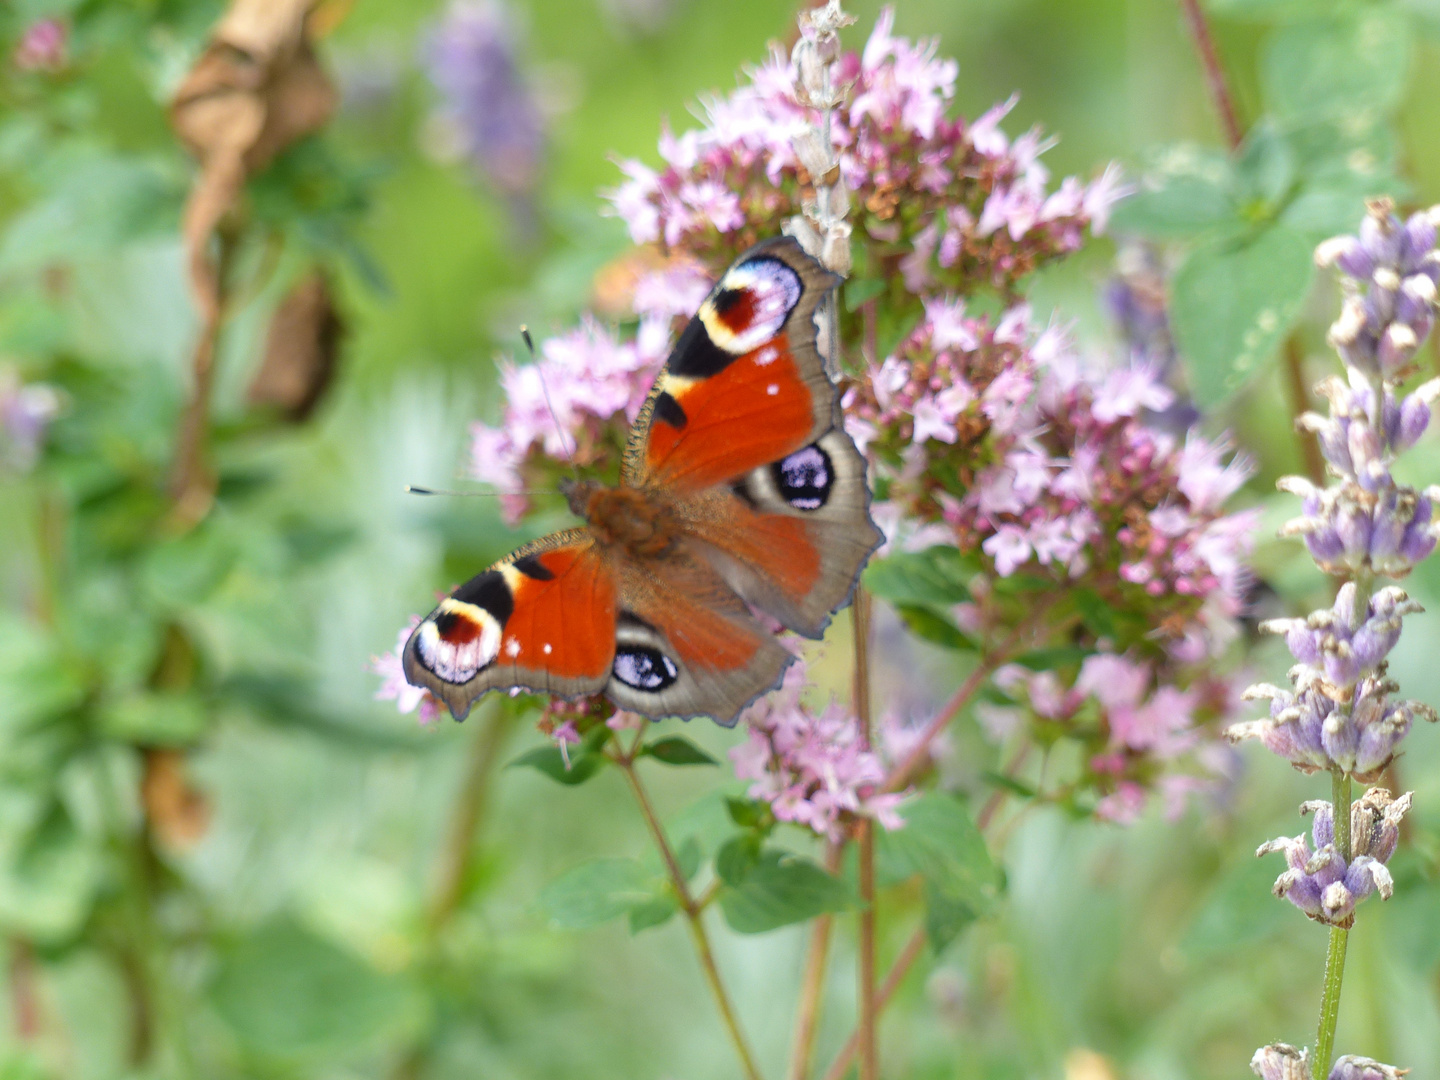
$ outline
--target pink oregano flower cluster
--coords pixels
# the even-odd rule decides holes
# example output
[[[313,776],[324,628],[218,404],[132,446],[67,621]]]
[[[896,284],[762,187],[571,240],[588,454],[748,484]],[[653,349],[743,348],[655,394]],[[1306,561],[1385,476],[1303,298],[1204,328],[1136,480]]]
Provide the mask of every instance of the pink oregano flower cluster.
[[[900,828],[904,822],[897,810],[906,794],[879,791],[887,773],[885,757],[868,746],[853,710],[832,700],[822,711],[805,706],[801,698],[808,679],[804,662],[797,662],[788,669],[782,687],[753,705],[744,716],[747,741],[729,751],[738,778],[749,782],[748,797],[768,802],[777,820],[803,826],[832,841],[840,840],[856,817],[871,817],[887,829]]]
[[[1034,671],[1014,663],[997,670],[994,684],[1018,704],[982,703],[977,712],[989,735],[1001,741],[1022,730],[1046,743],[1064,737],[1080,743],[1084,761],[1074,789],[1099,794],[1092,811],[1098,818],[1120,824],[1132,824],[1148,805],[1152,790],[1159,793],[1167,818],[1176,819],[1184,811],[1190,794],[1217,790],[1230,764],[1228,751],[1216,745],[1206,729],[1206,722],[1232,714],[1238,702],[1234,681],[1212,673],[1208,664],[1185,668],[1168,661],[1150,661],[1102,650],[1087,657],[1072,676],[1053,670]]]
[[[866,324],[881,305],[890,323],[914,315],[914,328],[887,357],[846,377],[844,422],[873,462],[874,515],[891,537],[890,551],[944,545],[973,561],[972,600],[953,612],[958,626],[982,647],[993,647],[1016,631],[1024,609],[1004,583],[1027,580],[1058,598],[1085,592],[1127,624],[1118,643],[1092,627],[1036,625],[1028,632],[1098,654],[1083,668],[1084,653],[1034,682],[1007,677],[1015,710],[1031,737],[1078,739],[1085,762],[1071,801],[1116,821],[1131,820],[1156,789],[1174,806],[1185,792],[1206,784],[1207,726],[1233,705],[1230,683],[1203,670],[1233,639],[1253,517],[1222,510],[1249,470],[1218,441],[1166,434],[1147,423],[1173,396],[1143,359],[1117,368],[1084,360],[1058,326],[1041,326],[1016,298],[1020,279],[1037,265],[1080,246],[1085,228],[1099,229],[1120,190],[1113,170],[1088,186],[1072,178],[1052,191],[1039,157],[1049,144],[1035,131],[1011,140],[999,127],[1013,100],[972,122],[947,116],[956,78],[955,62],[937,57],[935,45],[896,38],[887,9],[861,54],[837,52],[826,79],[842,87],[825,108],[799,102],[797,63],[776,53],[735,92],[706,102],[704,128],[661,138],[662,170],[624,162],[627,180],[611,197],[640,246],[597,278],[597,306],[635,326],[632,336],[587,315],[577,329],[545,340],[534,365],[502,364],[500,422],[474,427],[470,474],[506,492],[552,487],[572,461],[587,472],[613,475],[637,410],[683,319],[693,314],[717,274],[746,246],[787,229],[823,203],[849,241],[855,275],[871,292],[863,311],[840,311],[841,361],[859,358]],[[851,815],[893,815],[894,797],[876,794],[884,764],[839,706],[808,712],[792,686],[754,709],[736,768],[779,817],[832,836]],[[1088,691],[1085,674],[1109,663],[1138,671],[1130,700]],[[994,287],[1002,295],[999,315],[975,317],[957,297]],[[1044,679],[1075,702],[1047,717]],[[387,677],[383,693],[403,707],[427,707]],[[502,502],[512,523],[529,510],[528,497],[514,493]],[[556,716],[543,730],[564,745],[577,734]]]
[[[473,424],[468,475],[501,491],[504,517],[514,525],[530,507],[529,497],[515,493],[537,486],[554,487],[557,463],[601,471],[619,461],[627,432],[671,346],[676,318],[690,318],[713,284],[698,264],[676,259],[640,275],[626,300],[640,320],[634,338],[628,341],[590,315],[583,317],[578,328],[543,341],[535,364],[500,363],[500,384],[505,400],[499,425]]]
[[[1188,619],[1210,599],[1212,608],[1233,615],[1239,607],[1255,514],[1224,514],[1223,505],[1248,477],[1249,463],[1239,456],[1226,461],[1226,445],[1190,432],[1183,441],[1145,425],[1145,411],[1166,408],[1173,394],[1145,363],[1109,368],[1085,362],[1055,325],[1036,331],[1027,306],[1012,307],[998,320],[966,317],[962,303],[949,297],[925,300],[926,317],[892,354],[847,393],[847,429],[870,450],[889,496],[876,514],[905,548],[946,542],[983,555],[1001,579],[1023,571],[1103,589],[1121,603],[1181,617],[1168,627],[1177,640],[1195,632]]]
[[[938,58],[935,41],[915,42],[892,35],[894,10],[884,8],[861,54],[843,53],[838,64],[839,79],[850,87],[850,98],[822,125],[819,111],[798,101],[793,60],[778,48],[733,93],[702,100],[705,126],[676,135],[666,128],[658,145],[663,166],[659,171],[632,159],[620,163],[627,179],[610,196],[636,243],[681,248],[712,265],[722,265],[756,240],[777,233],[824,176],[812,176],[794,143],[807,129],[828,130],[839,160],[839,174],[855,205],[855,236],[876,260],[898,260],[907,290],[966,287],[981,281],[1006,290],[1045,260],[1079,248],[1085,228],[1103,232],[1112,203],[1124,193],[1114,168],[1089,185],[1069,177],[1052,193],[1040,155],[1054,143],[1035,129],[1012,140],[998,126],[1018,100],[1013,97],[972,122],[947,116],[959,67],[953,59]]]

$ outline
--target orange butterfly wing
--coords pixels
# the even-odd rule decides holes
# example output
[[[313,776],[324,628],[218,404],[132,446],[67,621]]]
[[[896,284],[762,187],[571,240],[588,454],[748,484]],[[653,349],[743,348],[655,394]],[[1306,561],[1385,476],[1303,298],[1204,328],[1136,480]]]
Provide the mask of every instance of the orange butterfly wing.
[[[864,563],[883,538],[869,517],[865,461],[841,426],[836,392],[817,347],[816,309],[840,279],[803,252],[791,237],[757,244],[727,271],[685,330],[662,371],[635,426],[626,461],[626,482],[677,501],[689,533],[701,542],[710,562],[740,596],[798,633],[819,638],[833,611],[848,601]]]
[[[616,583],[612,566],[586,529],[554,534],[514,552],[452,593],[410,635],[403,654],[404,671],[411,684],[425,687],[448,705],[455,718],[463,720],[474,700],[489,689],[512,686],[569,697],[600,691],[609,678],[615,652],[616,616]]]
[[[662,553],[637,557],[588,528],[559,533],[519,550],[457,590],[423,621],[406,644],[406,678],[440,696],[460,718],[487,689],[517,686],[567,697],[604,691],[618,706],[655,717],[709,715],[729,725],[752,700],[776,686],[792,657],[751,612],[756,608],[796,631],[818,638],[835,609],[847,603],[865,561],[882,540],[869,515],[864,459],[840,426],[836,394],[817,349],[816,307],[838,281],[787,237],[758,245],[732,265],[682,334],[631,433],[621,480],[650,506],[673,514],[678,534]]]
[[[836,425],[835,391],[816,347],[815,308],[840,280],[804,253],[793,239],[786,237],[756,245],[729,269],[685,329],[660,374],[631,433],[623,477],[625,484],[688,493],[728,482],[804,447]]]

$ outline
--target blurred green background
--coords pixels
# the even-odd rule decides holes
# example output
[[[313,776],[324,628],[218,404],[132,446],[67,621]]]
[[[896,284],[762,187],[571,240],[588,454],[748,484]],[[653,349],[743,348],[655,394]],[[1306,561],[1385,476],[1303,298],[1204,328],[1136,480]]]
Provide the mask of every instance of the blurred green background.
[[[203,528],[179,541],[153,541],[155,477],[164,475],[195,329],[177,224],[193,168],[168,127],[165,104],[224,5],[196,0],[11,0],[2,17],[7,51],[36,19],[57,13],[74,26],[58,71],[6,71],[0,134],[0,360],[64,388],[70,403],[39,469],[0,483],[0,983],[0,1077],[711,1078],[736,1071],[679,921],[633,937],[618,923],[580,934],[548,930],[532,899],[547,882],[589,855],[643,855],[645,836],[617,776],[572,790],[525,769],[495,773],[475,833],[459,832],[464,872],[454,912],[433,912],[490,714],[424,731],[374,694],[368,664],[438,589],[465,577],[516,544],[487,500],[416,500],[403,485],[454,483],[472,419],[497,420],[494,357],[517,352],[517,325],[560,331],[589,302],[596,272],[629,244],[596,192],[619,181],[612,155],[654,161],[661,120],[683,130],[697,95],[734,86],[737,72],[791,32],[794,6],[757,0],[516,0],[522,68],[546,105],[548,133],[532,228],[468,166],[439,152],[419,43],[443,9],[429,0],[357,0],[318,47],[342,94],[333,122],[252,186],[254,209],[274,224],[272,273],[237,305],[223,335],[216,403],[220,500]],[[1313,1039],[1325,934],[1268,894],[1279,863],[1252,857],[1260,841],[1303,828],[1294,808],[1323,789],[1252,746],[1223,804],[1122,830],[1034,812],[1011,830],[1000,853],[1009,884],[1002,912],[914,970],[881,1027],[887,1075],[911,1078],[1199,1079],[1241,1076],[1256,1045]],[[1019,89],[1011,134],[1038,122],[1061,139],[1045,159],[1055,173],[1093,175],[1111,158],[1137,172],[1157,143],[1223,141],[1175,0],[901,0],[896,32],[937,38],[961,64],[955,109],[971,117]],[[1365,905],[1354,937],[1338,1047],[1440,1076],[1440,771],[1438,732],[1417,729],[1398,770],[1417,807],[1395,869],[1397,898]],[[343,337],[337,377],[306,424],[257,426],[244,403],[271,311],[316,259],[333,269]],[[799,978],[801,929],[743,938],[718,927],[719,959],[768,1074],[780,1075]],[[1440,200],[1440,5],[1414,0],[1407,91],[1395,119],[1415,205]],[[1267,493],[1269,479],[1299,467],[1277,374],[1268,373],[1219,417],[1263,466],[1253,490],[1276,526],[1291,508]],[[1114,346],[1098,297],[1115,253],[1101,240],[1034,284],[1037,308],[1056,307],[1097,350]],[[1262,111],[1256,61],[1286,3],[1215,3],[1216,38],[1246,119]],[[729,770],[655,770],[660,808],[694,830],[711,829]],[[185,751],[178,839],[147,834],[140,780],[159,747]],[[1420,617],[1406,634],[1393,668],[1407,694],[1440,704],[1440,621]],[[848,920],[828,988],[819,1059],[828,1062],[854,1018]],[[1265,545],[1259,562],[1287,605],[1323,597],[1324,585],[1289,548]],[[1319,346],[1333,297],[1319,288],[1312,300],[1313,375],[1327,371]],[[157,706],[160,666],[185,662],[200,672]],[[966,727],[960,778],[974,782],[991,751]],[[910,933],[909,908],[882,917],[882,952],[890,955]],[[1417,483],[1434,481],[1440,456],[1432,436],[1407,463]],[[521,717],[499,755],[507,761],[542,738]],[[1279,681],[1287,660],[1266,646],[1251,659],[1256,676]],[[695,723],[686,732],[719,756],[736,736]],[[1440,611],[1440,571],[1430,569],[1411,590]],[[856,48],[879,6],[856,0]]]

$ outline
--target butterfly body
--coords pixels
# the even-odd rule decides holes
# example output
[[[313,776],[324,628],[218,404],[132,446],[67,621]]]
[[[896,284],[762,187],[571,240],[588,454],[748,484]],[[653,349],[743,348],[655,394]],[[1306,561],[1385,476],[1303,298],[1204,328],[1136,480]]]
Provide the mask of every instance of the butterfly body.
[[[736,260],[683,332],[633,427],[619,486],[576,480],[561,485],[571,509],[585,524],[524,546],[453,592],[414,631],[403,654],[407,679],[439,696],[459,719],[486,689],[516,687],[568,697],[604,692],[620,707],[655,717],[708,715],[727,725],[755,698],[777,685],[792,656],[774,639],[774,623],[818,639],[834,611],[849,601],[863,564],[882,539],[870,518],[864,460],[843,430],[835,392],[816,348],[815,307],[838,281],[787,238],[763,243]]]

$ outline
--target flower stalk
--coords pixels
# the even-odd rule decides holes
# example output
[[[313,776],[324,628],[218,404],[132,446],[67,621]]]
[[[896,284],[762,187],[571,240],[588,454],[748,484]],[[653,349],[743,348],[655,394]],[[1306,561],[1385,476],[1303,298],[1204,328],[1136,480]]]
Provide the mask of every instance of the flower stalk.
[[[612,759],[622,772],[635,798],[659,854],[688,926],[701,968],[728,1036],[739,1060],[746,1080],[761,1080],[761,1075],[723,982],[703,920],[704,907],[691,893],[688,882],[635,768],[635,753],[639,740],[629,753],[611,754]]]
[[[1395,886],[1386,864],[1394,852],[1412,796],[1374,787],[1352,802],[1353,781],[1374,782],[1387,770],[1416,717],[1436,718],[1429,705],[1391,700],[1399,687],[1388,675],[1386,657],[1400,639],[1403,619],[1422,610],[1398,585],[1381,585],[1380,578],[1402,579],[1436,547],[1435,503],[1440,489],[1417,490],[1396,482],[1391,469],[1398,455],[1415,444],[1430,422],[1431,403],[1440,395],[1440,379],[1402,396],[1400,387],[1416,370],[1415,354],[1432,327],[1440,269],[1435,210],[1398,219],[1388,198],[1371,202],[1357,235],[1326,240],[1316,251],[1317,265],[1337,268],[1345,303],[1328,336],[1345,365],[1346,379],[1330,378],[1318,390],[1330,403],[1329,417],[1305,413],[1297,426],[1315,434],[1333,482],[1324,488],[1299,477],[1284,478],[1279,486],[1303,497],[1302,512],[1283,532],[1303,539],[1319,567],[1342,581],[1333,604],[1302,619],[1272,619],[1261,628],[1282,635],[1297,663],[1290,673],[1293,691],[1261,683],[1245,696],[1270,700],[1270,717],[1232,726],[1231,739],[1257,738],[1304,773],[1330,772],[1331,800],[1304,803],[1301,813],[1314,813],[1313,848],[1304,835],[1269,841],[1258,854],[1283,853],[1288,865],[1273,890],[1330,930],[1314,1056],[1281,1043],[1257,1051],[1251,1067],[1261,1077],[1331,1079],[1353,1075],[1356,1061],[1378,1074],[1394,1068],[1348,1056],[1332,1064],[1348,940],[1358,904],[1373,892],[1388,900]]]

